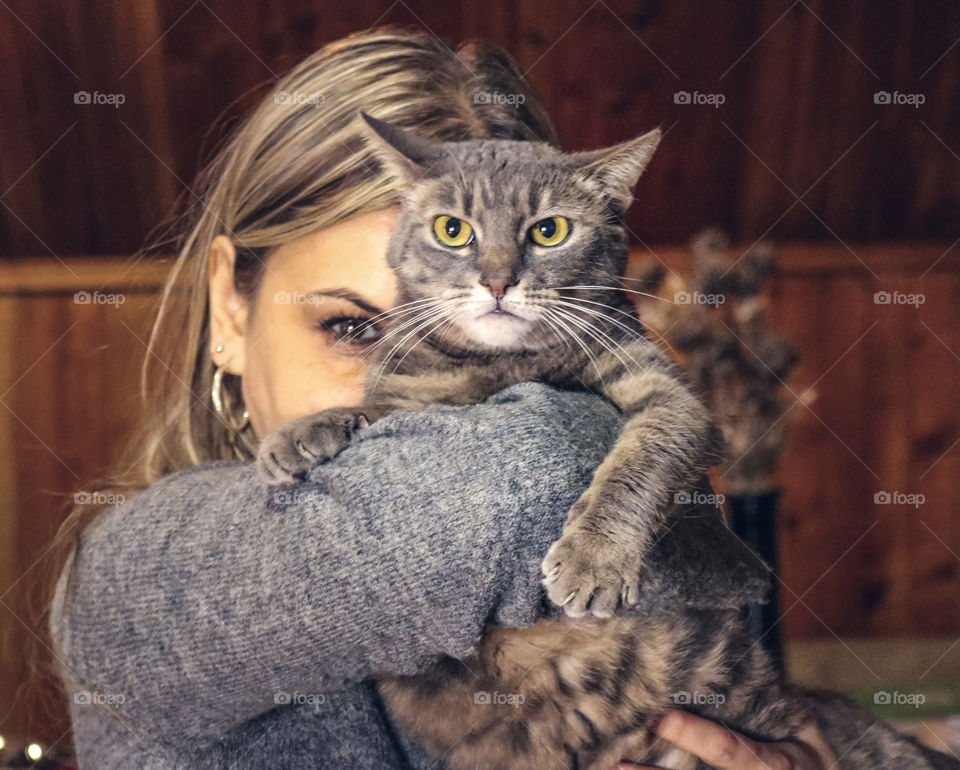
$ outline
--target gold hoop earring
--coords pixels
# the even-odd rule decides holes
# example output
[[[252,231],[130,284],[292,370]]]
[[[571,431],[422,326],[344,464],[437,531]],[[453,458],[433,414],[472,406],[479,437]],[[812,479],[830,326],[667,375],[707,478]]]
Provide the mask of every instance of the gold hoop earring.
[[[211,390],[211,397],[215,410],[223,422],[235,433],[239,433],[249,426],[250,423],[248,411],[244,408],[239,425],[235,425],[234,419],[226,407],[222,391],[222,382],[225,371],[223,366],[217,366],[213,378]]]

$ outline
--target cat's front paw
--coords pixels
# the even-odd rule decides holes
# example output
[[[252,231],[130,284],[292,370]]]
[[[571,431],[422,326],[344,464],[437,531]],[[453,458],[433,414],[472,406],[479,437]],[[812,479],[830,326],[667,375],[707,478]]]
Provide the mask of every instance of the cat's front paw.
[[[624,504],[617,501],[616,496],[603,494],[603,488],[594,482],[571,508],[561,536],[549,549],[541,565],[544,576],[542,582],[552,603],[563,607],[567,616],[580,617],[589,614],[595,617],[610,617],[618,606],[631,606],[638,602],[640,577],[647,549],[638,532],[614,531],[610,524],[624,519]]]
[[[260,444],[257,463],[259,475],[269,484],[288,483],[305,478],[310,469],[327,461],[349,444],[353,433],[369,424],[365,415],[357,409],[336,407],[298,419],[277,431],[266,436]]]
[[[551,546],[541,566],[544,576],[543,583],[552,602],[563,607],[567,616],[582,617],[588,614],[600,618],[611,617],[619,605],[629,606],[636,603],[639,595],[639,581],[643,563],[641,551],[635,544],[631,546],[616,542],[608,536],[575,527],[568,527],[566,533]]]

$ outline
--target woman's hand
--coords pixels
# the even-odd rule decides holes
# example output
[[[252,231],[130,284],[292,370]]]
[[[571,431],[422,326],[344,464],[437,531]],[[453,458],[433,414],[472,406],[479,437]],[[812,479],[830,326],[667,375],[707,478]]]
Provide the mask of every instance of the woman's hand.
[[[825,770],[836,767],[838,761],[817,727],[815,719],[810,717],[792,739],[767,743],[757,742],[736,733],[720,724],[683,711],[671,710],[665,715],[655,729],[658,735],[699,758],[717,770]],[[610,770],[641,770],[644,766],[623,762]]]

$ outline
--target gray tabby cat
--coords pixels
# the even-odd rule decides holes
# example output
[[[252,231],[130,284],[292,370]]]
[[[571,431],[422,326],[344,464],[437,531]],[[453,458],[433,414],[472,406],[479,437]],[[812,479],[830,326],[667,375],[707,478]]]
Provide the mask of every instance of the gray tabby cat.
[[[645,555],[670,512],[675,493],[691,488],[720,457],[722,437],[702,403],[683,382],[678,368],[662,349],[647,338],[628,297],[615,284],[626,268],[627,242],[620,216],[632,200],[632,189],[661,139],[658,130],[608,150],[562,155],[546,144],[501,140],[435,144],[368,117],[379,156],[388,169],[408,183],[406,200],[388,247],[387,260],[399,279],[396,306],[389,314],[389,344],[379,344],[367,381],[363,408],[332,408],[292,423],[262,441],[259,457],[268,482],[291,482],[341,449],[357,428],[398,410],[419,410],[432,403],[475,404],[514,383],[537,380],[560,388],[599,391],[628,418],[623,432],[586,491],[572,507],[560,539],[549,550],[542,564],[549,596],[571,616],[609,617],[618,606],[635,604]]]
[[[371,130],[369,138],[385,169],[406,183],[402,211],[388,246],[387,260],[398,276],[398,301],[386,315],[387,333],[375,348],[362,408],[333,408],[296,421],[264,439],[259,450],[260,469],[270,483],[292,482],[342,449],[356,430],[396,410],[419,410],[432,403],[473,404],[516,382],[538,380],[561,388],[595,390],[606,397],[629,419],[611,452],[595,472],[592,483],[571,509],[560,537],[542,563],[549,598],[575,620],[544,620],[527,629],[488,628],[477,654],[464,662],[445,657],[420,677],[382,677],[380,691],[399,722],[450,769],[607,768],[626,756],[674,769],[705,767],[693,757],[663,743],[648,729],[649,719],[677,702],[760,739],[783,739],[796,729],[815,696],[784,687],[761,647],[750,643],[737,612],[693,610],[668,616],[613,617],[614,610],[636,603],[646,553],[669,517],[691,513],[672,503],[677,492],[693,488],[710,491],[704,471],[720,457],[721,436],[669,357],[647,338],[618,280],[626,268],[627,244],[621,217],[632,199],[634,187],[660,140],[659,130],[601,151],[564,154],[544,144],[504,140],[434,143],[363,114]],[[922,751],[845,702],[825,697],[818,702],[824,731],[850,767],[931,767]],[[478,693],[522,693],[522,702],[487,703]]]

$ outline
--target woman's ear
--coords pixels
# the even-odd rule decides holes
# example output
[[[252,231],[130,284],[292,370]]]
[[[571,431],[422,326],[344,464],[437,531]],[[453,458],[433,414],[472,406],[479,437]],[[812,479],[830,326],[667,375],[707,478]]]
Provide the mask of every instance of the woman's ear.
[[[244,370],[245,341],[248,307],[246,300],[237,293],[234,284],[234,274],[236,251],[230,239],[224,235],[219,235],[212,242],[208,259],[209,267],[210,355],[215,365],[223,366],[226,372],[235,375],[242,375]],[[218,352],[218,346],[222,346],[222,350]]]

